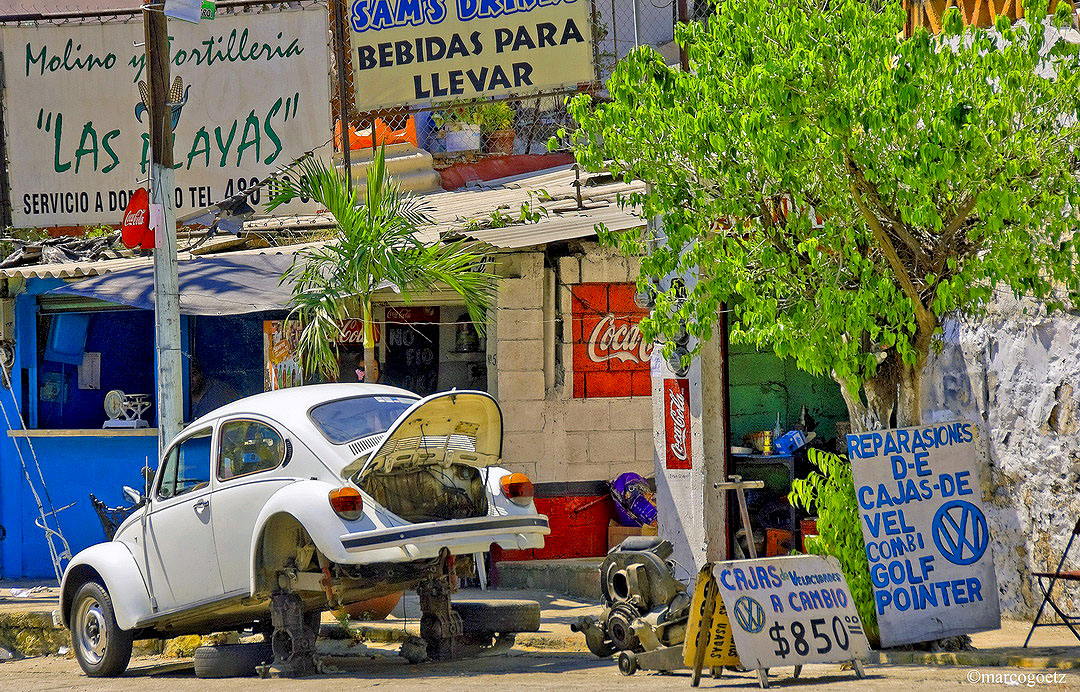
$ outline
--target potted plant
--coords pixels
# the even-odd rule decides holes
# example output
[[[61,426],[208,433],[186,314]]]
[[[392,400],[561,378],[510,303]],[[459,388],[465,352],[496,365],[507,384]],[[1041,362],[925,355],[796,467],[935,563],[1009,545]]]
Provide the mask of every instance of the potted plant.
[[[478,121],[478,108],[464,105],[455,105],[433,113],[432,120],[436,128],[441,132],[446,151],[450,153],[480,150],[481,142],[481,128]]]
[[[516,133],[513,127],[516,113],[506,101],[485,104],[478,107],[478,118],[485,138],[486,148],[489,153],[501,155],[513,155]]]

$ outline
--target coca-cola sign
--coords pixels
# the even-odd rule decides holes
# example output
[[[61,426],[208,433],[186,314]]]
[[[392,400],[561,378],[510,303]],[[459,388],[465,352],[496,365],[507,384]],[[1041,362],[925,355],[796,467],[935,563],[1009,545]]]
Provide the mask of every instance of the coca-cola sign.
[[[634,303],[635,285],[631,283],[583,283],[571,287],[572,306],[573,356],[574,383],[573,394],[576,398],[641,396],[651,396],[651,383],[649,372],[651,345],[642,338],[638,324],[648,313]]]
[[[126,248],[133,249],[140,246],[145,249],[150,249],[154,247],[154,235],[149,228],[149,200],[147,190],[143,188],[137,188],[132,194],[123,216],[121,230],[121,239]]]
[[[691,434],[691,421],[689,409],[689,385],[688,380],[681,378],[664,379],[665,456],[665,466],[669,469],[692,469]]]

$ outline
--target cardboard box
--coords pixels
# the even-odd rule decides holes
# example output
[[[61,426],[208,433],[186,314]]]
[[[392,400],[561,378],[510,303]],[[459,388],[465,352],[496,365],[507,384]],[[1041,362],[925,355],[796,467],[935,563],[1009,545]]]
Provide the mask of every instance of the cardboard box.
[[[631,536],[653,536],[657,535],[657,529],[655,526],[633,527],[628,527],[620,525],[612,521],[608,527],[608,550],[620,544],[627,538]]]

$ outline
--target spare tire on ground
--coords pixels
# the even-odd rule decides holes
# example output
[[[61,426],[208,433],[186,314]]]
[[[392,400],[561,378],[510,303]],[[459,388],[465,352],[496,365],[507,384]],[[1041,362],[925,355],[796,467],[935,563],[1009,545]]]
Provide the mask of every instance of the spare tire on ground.
[[[488,632],[506,634],[538,631],[540,624],[540,607],[538,602],[526,600],[469,599],[452,601],[451,607],[461,617],[463,632],[467,634],[472,633]]]
[[[232,644],[198,647],[194,653],[194,667],[197,678],[224,678],[254,676],[256,666],[273,661],[273,652],[269,642],[258,642],[256,643]]]

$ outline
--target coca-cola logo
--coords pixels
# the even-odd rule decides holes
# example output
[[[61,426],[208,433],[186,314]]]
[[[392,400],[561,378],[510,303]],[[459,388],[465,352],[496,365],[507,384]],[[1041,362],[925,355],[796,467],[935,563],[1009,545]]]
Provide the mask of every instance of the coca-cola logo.
[[[141,208],[127,211],[123,219],[123,225],[130,226],[140,226],[146,224],[146,210]]]
[[[637,324],[617,320],[614,314],[609,313],[596,323],[588,339],[588,357],[594,362],[599,363],[614,359],[625,362],[648,363],[651,346],[644,341]]]
[[[665,424],[665,465],[667,469],[692,469],[691,438],[691,421],[689,407],[689,382],[682,378],[670,378],[664,380]]]
[[[672,389],[668,391],[669,397],[668,413],[671,423],[671,438],[669,442],[669,448],[672,455],[680,461],[686,461],[687,455],[686,398],[681,390]]]

